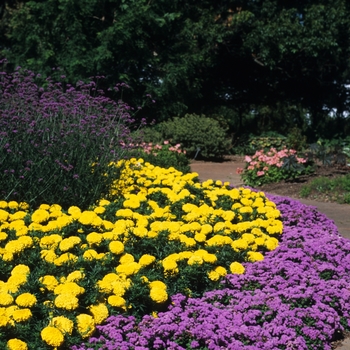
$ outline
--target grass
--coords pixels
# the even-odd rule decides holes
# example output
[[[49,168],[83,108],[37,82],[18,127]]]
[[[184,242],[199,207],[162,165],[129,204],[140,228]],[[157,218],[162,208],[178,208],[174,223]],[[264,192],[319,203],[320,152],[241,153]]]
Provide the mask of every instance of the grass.
[[[350,204],[350,174],[333,178],[331,178],[322,176],[315,179],[309,183],[307,185],[303,186],[300,193],[301,197],[308,197],[312,194],[316,196],[319,195],[326,196],[335,201],[341,204],[345,203]]]

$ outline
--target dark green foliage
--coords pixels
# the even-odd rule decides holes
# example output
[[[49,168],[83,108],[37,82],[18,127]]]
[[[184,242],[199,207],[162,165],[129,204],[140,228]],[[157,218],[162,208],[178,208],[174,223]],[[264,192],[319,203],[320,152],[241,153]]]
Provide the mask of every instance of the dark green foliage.
[[[349,109],[348,85],[350,70],[350,3],[345,0],[317,0],[303,1],[255,0],[212,1],[206,0],[188,2],[182,0],[164,1],[131,0],[118,2],[108,0],[74,1],[5,0],[5,5],[0,5],[0,55],[8,58],[11,66],[19,65],[49,75],[61,75],[63,71],[71,83],[97,75],[105,75],[107,79],[104,89],[122,81],[131,86],[131,90],[124,97],[128,102],[135,99],[134,105],[141,105],[143,95],[151,94],[157,103],[144,109],[139,115],[160,122],[172,116],[193,113],[210,115],[224,112],[229,116],[229,124],[232,132],[250,131],[256,134],[264,130],[277,130],[286,135],[291,124],[303,127],[302,117],[309,116],[308,134],[309,138],[332,137],[329,133],[340,132],[344,135],[350,131],[349,118],[344,117],[343,112]],[[337,108],[336,119],[328,119],[328,112]],[[61,66],[62,71],[50,70]]]
[[[301,151],[305,149],[307,146],[307,141],[306,136],[302,134],[302,132],[299,128],[295,127],[289,131],[286,142],[287,143],[287,147],[293,149],[297,151]]]
[[[159,129],[165,139],[169,140],[172,143],[179,143],[186,151],[188,156],[192,158],[197,157],[206,158],[219,157],[227,153],[229,149],[229,140],[225,129],[221,126],[217,120],[202,115],[190,114],[186,114],[183,118],[175,117],[171,120],[163,122],[159,125]]]

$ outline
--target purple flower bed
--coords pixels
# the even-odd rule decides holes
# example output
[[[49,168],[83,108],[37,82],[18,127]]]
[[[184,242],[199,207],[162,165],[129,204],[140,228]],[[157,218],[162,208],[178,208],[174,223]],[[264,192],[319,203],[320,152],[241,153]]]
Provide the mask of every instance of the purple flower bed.
[[[73,350],[94,349],[180,349],[247,349],[251,350],[290,349],[331,349],[331,341],[340,336],[344,329],[350,328],[350,241],[340,236],[334,223],[314,208],[290,199],[276,196],[267,196],[276,203],[282,214],[284,230],[279,246],[276,250],[266,253],[264,261],[252,263],[245,263],[246,272],[242,275],[228,275],[222,283],[222,289],[208,292],[201,298],[188,298],[179,294],[172,297],[173,302],[168,311],[159,313],[157,318],[147,315],[138,323],[133,317],[118,316],[110,317],[105,325],[98,326],[99,335],[90,339],[90,345],[73,346]]]

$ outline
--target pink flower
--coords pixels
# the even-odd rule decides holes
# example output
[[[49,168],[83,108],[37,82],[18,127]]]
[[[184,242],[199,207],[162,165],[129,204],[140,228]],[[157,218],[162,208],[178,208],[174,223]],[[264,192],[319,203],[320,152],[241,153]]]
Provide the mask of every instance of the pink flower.
[[[257,174],[257,176],[262,176],[266,173],[263,171],[258,171]]]
[[[250,163],[252,160],[252,158],[248,156],[245,156],[245,162],[246,162]]]
[[[243,168],[237,167],[236,172],[236,174],[242,174],[243,172]]]
[[[169,144],[169,141],[165,140],[167,141],[164,141],[164,143],[165,145]]]

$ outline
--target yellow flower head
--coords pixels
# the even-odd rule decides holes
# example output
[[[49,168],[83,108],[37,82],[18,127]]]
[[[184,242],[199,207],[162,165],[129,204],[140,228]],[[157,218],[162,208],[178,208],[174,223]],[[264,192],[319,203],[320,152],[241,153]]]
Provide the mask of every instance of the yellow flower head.
[[[60,294],[55,298],[54,303],[57,308],[61,308],[70,311],[74,310],[79,307],[79,300],[73,295],[69,293],[64,293],[66,294]]]
[[[14,310],[12,314],[12,316],[15,322],[24,322],[31,318],[32,317],[32,313],[30,309],[26,308],[24,308],[22,309]]]
[[[142,268],[143,267],[147,266],[153,263],[156,259],[154,256],[147,254],[145,254],[141,256],[139,260],[139,264]]]
[[[243,274],[245,271],[245,269],[243,265],[237,262],[234,262],[230,264],[230,270],[232,274]]]
[[[58,328],[51,326],[46,326],[41,332],[41,337],[44,342],[53,347],[58,347],[63,344],[64,341],[64,337],[62,333]]]
[[[67,334],[71,335],[73,330],[74,325],[73,321],[72,321],[66,317],[62,316],[58,316],[53,318],[51,318],[49,326],[50,326],[54,327],[60,330],[64,335]]]
[[[23,293],[17,297],[15,301],[18,306],[23,307],[29,307],[29,308],[35,305],[37,301],[37,299],[34,294],[28,293]]]
[[[151,288],[150,292],[150,296],[153,301],[159,304],[159,303],[163,303],[167,301],[168,299],[168,295],[166,291],[162,288]]]
[[[27,344],[23,341],[19,339],[15,338],[12,338],[14,339],[10,339],[7,343],[7,346],[9,350],[28,350],[28,348]]]
[[[93,316],[95,324],[101,324],[108,318],[109,314],[107,306],[103,303],[101,303],[97,305],[91,305],[89,308],[90,311]]]

